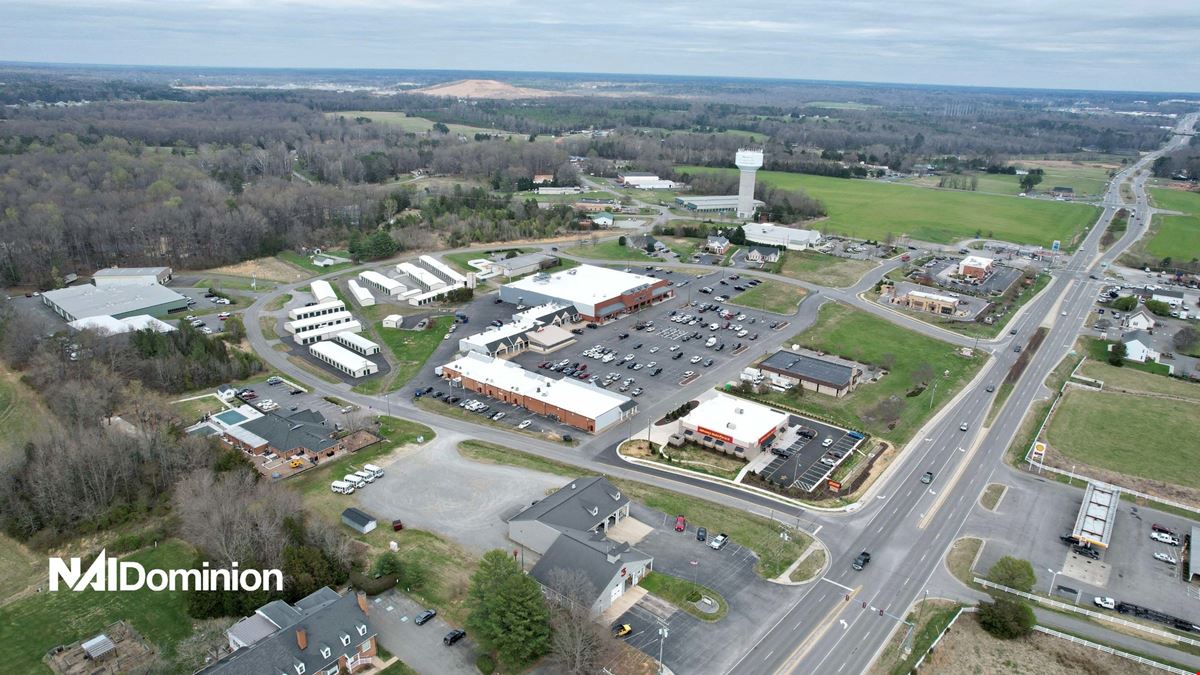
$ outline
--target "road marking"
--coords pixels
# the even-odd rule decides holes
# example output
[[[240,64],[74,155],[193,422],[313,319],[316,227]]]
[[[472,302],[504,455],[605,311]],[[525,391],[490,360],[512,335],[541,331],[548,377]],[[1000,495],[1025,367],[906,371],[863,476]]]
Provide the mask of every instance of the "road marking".
[[[823,527],[823,525],[819,525],[812,533],[812,537],[813,535],[814,537],[820,532]]]
[[[839,622],[844,630],[849,628],[849,624],[843,619],[839,619]],[[798,628],[799,624],[798,622],[797,626]]]
[[[764,656],[763,661],[765,661],[769,659],[773,654],[774,653],[774,649],[770,651]]]
[[[841,588],[847,591],[852,594],[857,593],[857,589],[852,588],[847,586],[828,578],[823,576],[821,580],[825,581]]]

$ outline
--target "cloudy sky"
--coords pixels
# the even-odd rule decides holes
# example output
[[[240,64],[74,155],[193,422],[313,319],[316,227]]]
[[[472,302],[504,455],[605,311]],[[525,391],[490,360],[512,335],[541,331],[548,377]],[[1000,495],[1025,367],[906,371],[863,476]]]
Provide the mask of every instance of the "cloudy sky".
[[[104,0],[0,0],[0,60],[115,64],[256,67],[431,68],[710,75],[1030,87],[1200,91],[1200,0],[887,0],[689,0]]]

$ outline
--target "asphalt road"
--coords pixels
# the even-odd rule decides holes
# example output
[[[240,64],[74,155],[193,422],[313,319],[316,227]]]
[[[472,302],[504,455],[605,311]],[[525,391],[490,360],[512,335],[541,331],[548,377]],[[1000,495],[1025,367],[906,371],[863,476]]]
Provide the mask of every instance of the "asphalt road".
[[[827,577],[808,587],[788,612],[754,641],[748,640],[729,649],[748,649],[732,670],[738,673],[795,672],[864,672],[914,599],[919,595],[963,525],[980,490],[1003,463],[1003,455],[1031,404],[1048,395],[1041,382],[1072,346],[1092,305],[1099,283],[1087,278],[1104,261],[1111,261],[1145,232],[1150,208],[1141,174],[1133,180],[1137,215],[1121,240],[1101,256],[1098,246],[1101,234],[1122,204],[1119,183],[1149,165],[1159,154],[1188,140],[1176,135],[1165,149],[1149,154],[1114,178],[1102,205],[1104,210],[1077,252],[1052,271],[1055,280],[1009,323],[1018,333],[979,341],[940,328],[858,297],[900,261],[885,263],[848,288],[825,288],[762,272],[740,271],[745,276],[768,278],[806,288],[810,293],[787,331],[765,333],[755,348],[706,371],[671,400],[645,401],[637,418],[588,439],[574,449],[491,428],[484,432],[490,440],[582,468],[645,482],[776,518],[820,537],[830,551],[832,563]],[[624,463],[615,457],[614,449],[631,431],[664,414],[679,401],[733,378],[763,352],[774,349],[813,323],[819,306],[827,299],[838,300],[911,329],[962,346],[977,346],[993,353],[989,365],[924,429],[858,509],[832,513],[798,508],[705,481]],[[333,395],[377,412],[389,407],[397,415],[429,425],[436,431],[479,436],[481,426],[418,409],[400,397],[391,400],[352,393],[348,384],[328,384],[291,364],[261,333],[258,318],[273,296],[308,285],[312,280],[283,286],[257,300],[246,312],[245,322],[252,348],[272,366],[325,395]],[[1011,345],[1022,344],[1043,324],[1050,331],[991,428],[981,429],[993,397],[984,390],[987,383],[998,383],[1016,358]],[[850,571],[849,561],[861,550],[871,550],[874,560],[863,572]],[[920,485],[919,476],[929,469],[938,476],[931,486]],[[702,270],[692,265],[660,263],[664,267]],[[1178,128],[1194,126],[1196,115],[1188,115]],[[656,223],[673,217],[661,208]]]

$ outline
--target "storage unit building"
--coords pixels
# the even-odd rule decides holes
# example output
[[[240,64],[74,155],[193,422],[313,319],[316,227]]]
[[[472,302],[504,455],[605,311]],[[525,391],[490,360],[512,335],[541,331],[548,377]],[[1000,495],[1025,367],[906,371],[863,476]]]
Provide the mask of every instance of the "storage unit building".
[[[348,285],[349,289],[355,300],[361,307],[366,307],[375,305],[375,299],[370,290],[362,286],[355,280],[349,280]]]
[[[310,283],[311,291],[317,303],[324,303],[339,299],[338,298],[332,286],[329,282],[322,280],[316,280]]]
[[[332,341],[364,356],[370,356],[380,353],[380,348],[378,344],[366,338],[354,333],[348,332],[343,332],[335,335]]]
[[[288,316],[290,321],[296,321],[345,311],[345,304],[340,300],[336,300],[319,303],[303,307],[299,307],[289,310]]]
[[[360,273],[359,280],[365,287],[384,295],[393,297],[401,295],[409,289],[402,283],[373,270],[368,270]]]
[[[323,341],[314,343],[309,346],[310,354],[323,362],[348,375],[355,378],[363,377],[378,372],[378,365],[334,342]]]

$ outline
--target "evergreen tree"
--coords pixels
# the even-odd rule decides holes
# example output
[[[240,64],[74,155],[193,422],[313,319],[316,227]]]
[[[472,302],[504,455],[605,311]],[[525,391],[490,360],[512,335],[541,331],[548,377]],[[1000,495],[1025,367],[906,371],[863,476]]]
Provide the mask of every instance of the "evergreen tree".
[[[468,628],[481,645],[496,652],[502,663],[515,668],[530,662],[548,651],[550,636],[549,611],[539,585],[535,580],[524,574],[515,560],[502,550],[492,550],[485,554],[476,573],[472,577],[467,602],[471,612],[467,621]]]

